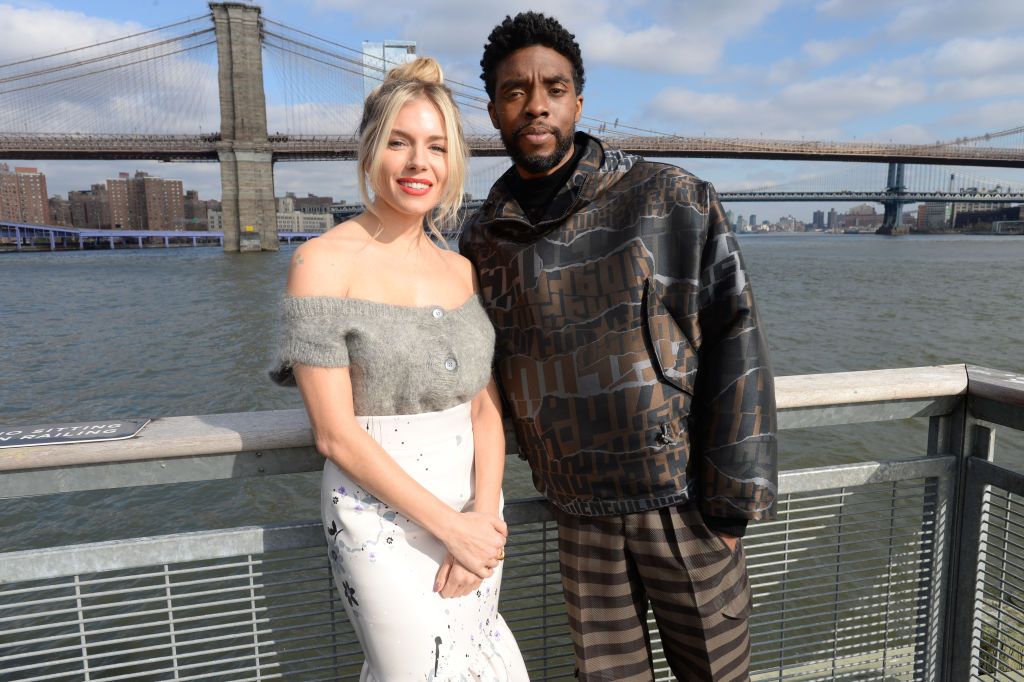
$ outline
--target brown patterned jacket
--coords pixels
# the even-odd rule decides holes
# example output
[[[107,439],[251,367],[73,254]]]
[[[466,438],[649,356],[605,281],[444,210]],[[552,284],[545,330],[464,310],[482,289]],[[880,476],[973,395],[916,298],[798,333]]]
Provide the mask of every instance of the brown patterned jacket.
[[[647,161],[611,148],[584,133],[577,133],[576,144],[588,145],[575,171],[536,224],[531,224],[505,184],[510,170],[496,182],[481,210],[468,221],[459,248],[477,267],[484,304],[497,330],[496,373],[523,454],[530,461],[536,487],[563,511],[584,516],[638,512],[699,499],[702,513],[710,517],[753,520],[773,517],[777,490],[776,423],[773,378],[751,290],[736,241],[712,186],[675,166]]]

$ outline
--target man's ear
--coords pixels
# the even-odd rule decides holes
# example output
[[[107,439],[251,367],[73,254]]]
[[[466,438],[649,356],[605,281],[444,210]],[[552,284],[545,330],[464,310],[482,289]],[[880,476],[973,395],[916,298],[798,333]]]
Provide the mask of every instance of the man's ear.
[[[500,129],[499,122],[496,113],[496,109],[493,101],[489,101],[487,105],[487,109],[492,125],[496,129]]]
[[[579,123],[582,114],[583,102],[583,95],[578,95],[576,99],[576,105],[575,122]]]

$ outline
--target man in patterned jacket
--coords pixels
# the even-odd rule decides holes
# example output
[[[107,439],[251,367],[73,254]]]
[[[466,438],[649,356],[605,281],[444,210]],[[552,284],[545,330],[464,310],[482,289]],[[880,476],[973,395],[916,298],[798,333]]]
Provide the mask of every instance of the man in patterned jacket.
[[[774,392],[766,345],[737,243],[711,185],[678,168],[625,154],[574,128],[582,112],[583,64],[575,38],[553,19],[529,11],[507,19],[492,31],[481,62],[491,117],[515,165],[497,181],[481,210],[467,223],[459,248],[478,268],[482,299],[497,329],[496,373],[522,454],[530,461],[536,486],[552,502],[558,523],[561,572],[580,680],[620,681],[653,679],[646,611],[650,600],[670,667],[680,680],[743,680],[748,679],[750,591],[741,544],[747,521],[774,517],[777,487]]]

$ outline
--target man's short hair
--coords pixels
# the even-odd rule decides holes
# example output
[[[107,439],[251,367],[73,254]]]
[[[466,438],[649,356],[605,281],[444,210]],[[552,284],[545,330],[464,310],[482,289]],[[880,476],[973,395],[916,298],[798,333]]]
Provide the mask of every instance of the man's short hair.
[[[488,38],[480,64],[482,68],[481,77],[490,100],[494,102],[496,86],[496,70],[501,61],[514,51],[530,46],[539,45],[553,49],[566,58],[573,67],[573,74],[575,95],[582,94],[585,80],[583,63],[580,48],[573,34],[569,32],[555,19],[533,11],[518,13],[514,18],[507,15],[504,21],[493,29]]]

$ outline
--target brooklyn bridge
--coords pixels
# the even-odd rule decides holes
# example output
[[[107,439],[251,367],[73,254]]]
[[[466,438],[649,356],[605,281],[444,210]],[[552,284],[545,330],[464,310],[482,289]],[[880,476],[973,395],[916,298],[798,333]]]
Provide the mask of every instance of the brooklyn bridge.
[[[357,144],[355,129],[367,84],[381,79],[389,65],[353,48],[264,17],[258,7],[236,3],[211,3],[211,13],[98,44],[0,65],[0,159],[148,159],[164,161],[215,161],[220,163],[225,250],[238,250],[243,230],[258,234],[261,249],[276,250],[279,242],[274,201],[273,163],[286,161],[355,159]],[[919,201],[1022,201],[1024,195],[1003,185],[949,181],[950,173],[932,173],[933,179],[910,187],[906,179],[916,167],[943,166],[1024,167],[1024,127],[926,144],[701,137],[670,134],[585,116],[580,125],[627,151],[649,157],[801,160],[859,162],[886,169],[886,179],[871,189],[831,188],[804,182],[804,186],[733,190],[721,193],[726,201],[817,200],[875,201],[886,206],[885,231],[898,233],[902,204]],[[448,80],[462,111],[473,156],[505,156],[505,150],[486,118],[487,95],[477,86]]]

